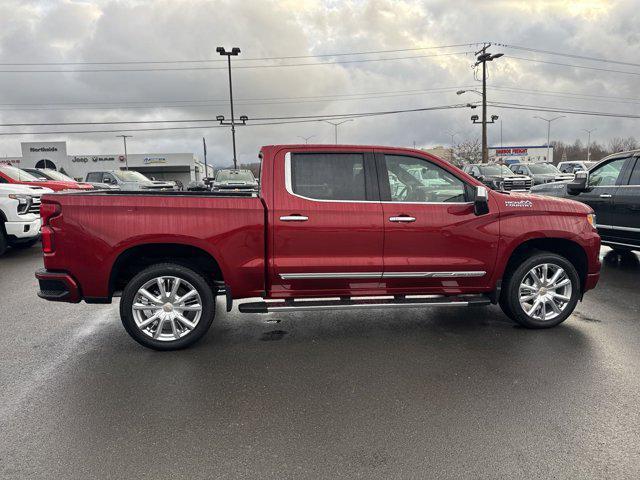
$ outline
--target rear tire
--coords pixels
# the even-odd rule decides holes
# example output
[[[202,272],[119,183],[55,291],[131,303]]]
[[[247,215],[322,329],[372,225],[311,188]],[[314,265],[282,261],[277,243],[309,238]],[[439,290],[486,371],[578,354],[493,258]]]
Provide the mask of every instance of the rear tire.
[[[165,263],[151,266],[137,274],[125,287],[120,304],[120,315],[124,327],[134,340],[146,347],[162,351],[182,349],[195,343],[206,334],[215,316],[215,297],[212,287],[201,274],[188,267],[177,264]]]
[[[549,252],[536,252],[525,258],[521,262],[513,271],[507,274],[500,301],[500,305],[506,315],[519,324],[528,328],[549,328],[558,325],[571,315],[580,297],[581,288],[580,279],[574,266],[565,257]]]

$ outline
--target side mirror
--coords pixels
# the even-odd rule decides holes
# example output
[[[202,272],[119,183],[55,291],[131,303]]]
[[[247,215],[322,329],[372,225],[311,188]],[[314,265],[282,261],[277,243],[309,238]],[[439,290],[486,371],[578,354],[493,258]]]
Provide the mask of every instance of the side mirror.
[[[483,215],[489,213],[489,199],[487,187],[481,186],[475,186],[474,205],[474,214],[478,216]]]
[[[567,184],[567,191],[569,194],[576,195],[587,190],[588,181],[589,177],[588,171],[582,171],[575,172],[574,180]]]

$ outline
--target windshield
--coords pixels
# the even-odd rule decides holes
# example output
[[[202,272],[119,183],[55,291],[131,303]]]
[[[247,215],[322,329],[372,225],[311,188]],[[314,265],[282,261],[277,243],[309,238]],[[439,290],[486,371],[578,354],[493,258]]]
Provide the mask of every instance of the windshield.
[[[554,165],[543,163],[538,164],[529,164],[530,171],[534,174],[556,174],[560,173],[558,169]]]
[[[590,168],[598,162],[592,161],[585,161],[583,163],[586,169],[588,169]]]
[[[145,176],[139,172],[131,170],[115,171],[113,173],[116,177],[125,182],[149,182],[150,180]]]
[[[512,171],[504,165],[499,165],[486,165],[479,167],[482,175],[495,176],[513,175]]]
[[[0,167],[0,171],[5,175],[11,179],[17,181],[21,181],[34,182],[41,181],[36,177],[18,168],[12,166],[4,165]]]
[[[248,170],[237,170],[239,171],[231,170],[220,170],[216,175],[215,181],[235,181],[254,182],[255,180],[252,172]]]
[[[71,178],[66,175],[59,172],[55,170],[47,169],[43,169],[39,171],[43,176],[47,177],[52,180],[70,182],[75,182],[75,180]]]

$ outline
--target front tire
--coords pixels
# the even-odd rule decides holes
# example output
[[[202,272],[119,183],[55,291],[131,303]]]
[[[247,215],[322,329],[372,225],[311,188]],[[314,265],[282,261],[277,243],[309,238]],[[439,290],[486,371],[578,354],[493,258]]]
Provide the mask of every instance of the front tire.
[[[520,325],[529,328],[548,328],[556,326],[569,317],[575,308],[580,297],[581,287],[579,276],[574,266],[565,258],[557,254],[546,252],[538,252],[529,256],[505,278],[505,286],[500,304],[505,314]]]
[[[120,315],[124,327],[134,340],[146,347],[162,351],[182,349],[193,344],[202,338],[208,330],[215,316],[215,296],[211,286],[200,273],[182,265],[166,263],[151,266],[137,274],[124,289],[120,304]]]
[[[25,241],[20,241],[14,242],[10,245],[14,248],[19,249],[27,249],[32,247],[41,239],[37,238],[36,238]]]
[[[8,241],[6,236],[4,227],[3,223],[0,223],[0,256],[1,256],[6,252],[8,245]]]

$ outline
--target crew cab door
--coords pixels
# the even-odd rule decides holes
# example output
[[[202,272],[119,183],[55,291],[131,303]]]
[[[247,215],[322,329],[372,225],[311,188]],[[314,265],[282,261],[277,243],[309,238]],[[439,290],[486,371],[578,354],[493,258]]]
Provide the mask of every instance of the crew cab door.
[[[623,169],[628,159],[626,158],[617,158],[600,164],[590,171],[586,190],[574,196],[567,197],[587,204],[594,210],[599,233],[604,240],[608,240],[613,235],[613,230],[609,227],[613,225],[614,221],[614,198],[622,181],[622,175]]]
[[[621,246],[629,246],[640,247],[640,158],[635,157],[630,159],[622,174],[623,180],[617,190],[613,199],[614,206],[610,228],[608,228],[608,237],[612,240],[610,243],[615,245],[614,241]],[[600,221],[597,217],[596,222],[600,225]]]
[[[474,207],[470,196],[472,187],[428,157],[383,151],[376,153],[385,228],[383,285],[391,292],[442,293],[457,293],[487,287],[493,272],[497,253],[499,234],[498,214],[496,205],[491,205],[490,213],[480,216],[474,215]],[[424,171],[420,179],[412,173],[416,171]]]
[[[346,295],[358,290],[363,291],[379,287],[382,270],[383,224],[373,151],[363,149],[319,149],[315,152],[306,147],[287,151],[281,150],[275,156],[273,186],[273,207],[271,215],[273,242],[271,289],[273,294],[310,295]]]

